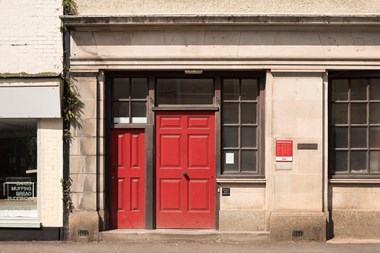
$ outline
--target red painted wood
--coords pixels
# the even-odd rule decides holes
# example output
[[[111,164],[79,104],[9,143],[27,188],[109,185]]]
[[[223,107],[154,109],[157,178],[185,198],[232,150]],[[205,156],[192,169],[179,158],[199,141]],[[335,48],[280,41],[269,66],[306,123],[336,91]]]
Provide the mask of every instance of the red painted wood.
[[[214,139],[215,131],[214,114],[211,112],[158,112],[156,115],[156,228],[215,228],[215,148]],[[183,176],[183,172],[187,172],[187,176]]]
[[[144,175],[145,165],[145,147],[144,134],[143,130],[129,129],[113,129],[111,132],[111,203],[111,222],[113,228],[145,228],[144,215],[144,183],[145,179]]]

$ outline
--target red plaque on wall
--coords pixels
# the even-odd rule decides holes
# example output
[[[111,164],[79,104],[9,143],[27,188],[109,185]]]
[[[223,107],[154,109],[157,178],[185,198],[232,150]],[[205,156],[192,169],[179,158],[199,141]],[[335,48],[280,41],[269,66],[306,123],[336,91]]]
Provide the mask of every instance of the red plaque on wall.
[[[279,162],[292,162],[293,160],[293,141],[291,140],[276,140],[276,161]]]

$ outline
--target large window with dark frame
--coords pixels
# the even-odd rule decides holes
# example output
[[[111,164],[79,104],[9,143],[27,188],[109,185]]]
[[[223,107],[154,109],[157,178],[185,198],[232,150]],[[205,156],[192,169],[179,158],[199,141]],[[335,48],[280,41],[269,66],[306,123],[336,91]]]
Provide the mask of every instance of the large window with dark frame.
[[[258,79],[250,78],[236,78],[232,79],[223,79],[222,82],[222,174],[226,175],[231,174],[248,174],[252,175],[260,173],[259,166],[259,142],[258,133],[260,124],[259,109],[260,105],[259,100],[259,91],[260,91]]]
[[[335,175],[376,175],[380,176],[380,78],[336,78],[330,80],[330,137],[331,145],[330,174]]]
[[[112,78],[112,99],[113,103],[112,110],[113,124],[133,123],[147,123],[147,92],[148,78]]]

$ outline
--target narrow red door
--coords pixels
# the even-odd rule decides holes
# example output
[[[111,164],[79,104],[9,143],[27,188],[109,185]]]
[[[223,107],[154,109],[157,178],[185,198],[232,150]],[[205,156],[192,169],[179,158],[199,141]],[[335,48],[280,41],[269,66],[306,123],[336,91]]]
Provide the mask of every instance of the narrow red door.
[[[138,130],[134,129],[130,130],[124,130],[114,129],[111,133],[111,217],[111,221],[113,228],[144,228],[144,191],[145,147],[144,134],[143,130]]]
[[[215,201],[214,156],[214,114],[211,112],[160,112],[156,114],[156,224],[157,228],[214,228],[215,207],[214,206]]]

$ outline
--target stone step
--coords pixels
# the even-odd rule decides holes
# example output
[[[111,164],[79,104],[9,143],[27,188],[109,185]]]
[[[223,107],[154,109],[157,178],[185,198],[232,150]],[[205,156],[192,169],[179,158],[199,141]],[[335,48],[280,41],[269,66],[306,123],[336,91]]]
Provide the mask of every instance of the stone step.
[[[269,232],[263,231],[248,232],[246,231],[223,231],[203,229],[198,230],[180,229],[158,229],[154,230],[136,229],[115,229],[117,230],[112,230],[100,232],[100,240],[108,242],[170,242],[176,241],[181,242],[216,242],[239,243],[244,243],[265,242],[269,241]]]

